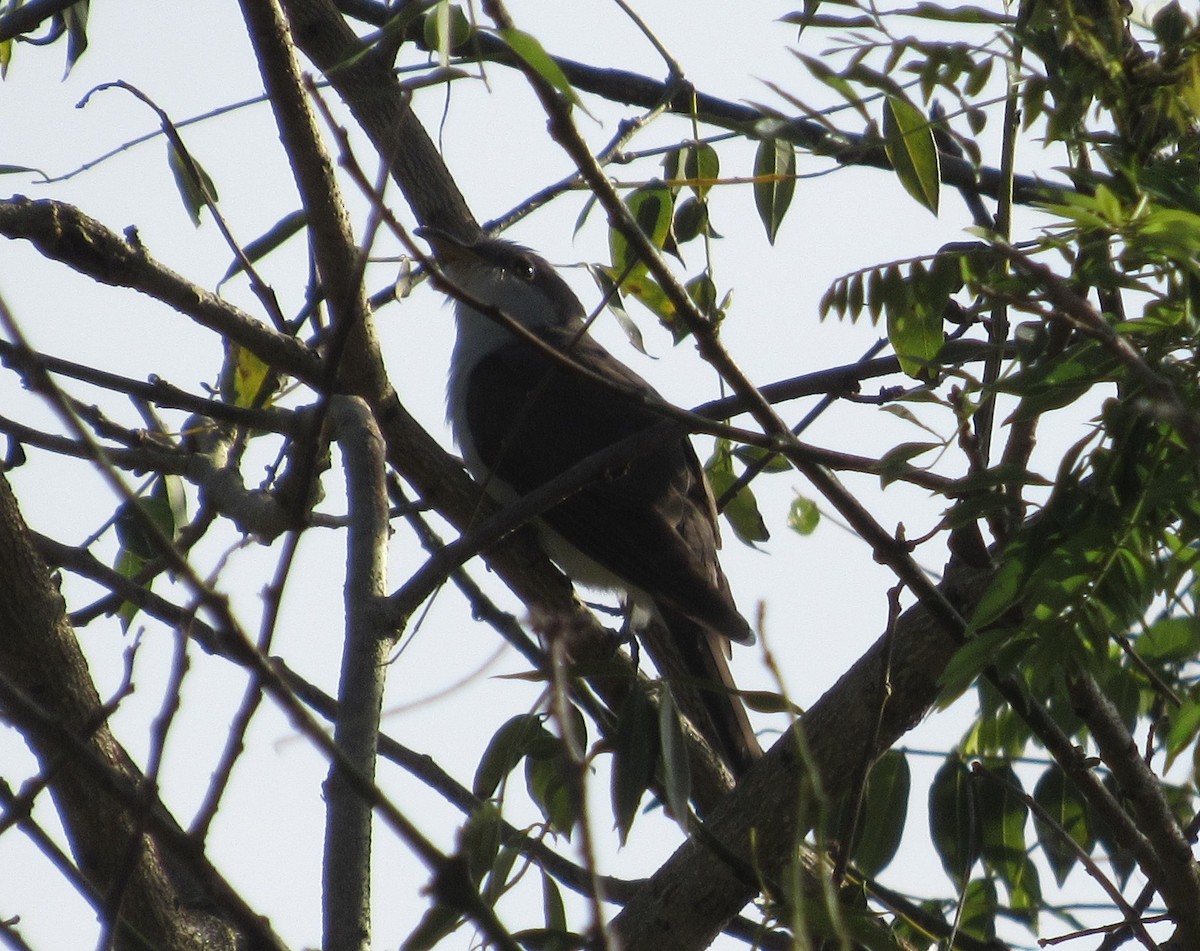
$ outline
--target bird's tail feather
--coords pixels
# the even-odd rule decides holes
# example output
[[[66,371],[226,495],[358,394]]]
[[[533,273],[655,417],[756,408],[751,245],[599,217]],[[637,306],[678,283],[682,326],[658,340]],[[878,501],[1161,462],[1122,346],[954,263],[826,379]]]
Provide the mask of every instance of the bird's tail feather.
[[[669,680],[674,679],[679,681],[673,692],[681,709],[725,762],[735,778],[740,777],[763,753],[740,698],[725,656],[730,641],[679,613],[659,606],[659,614],[670,635],[671,658],[656,656],[657,652],[646,646],[661,674]]]

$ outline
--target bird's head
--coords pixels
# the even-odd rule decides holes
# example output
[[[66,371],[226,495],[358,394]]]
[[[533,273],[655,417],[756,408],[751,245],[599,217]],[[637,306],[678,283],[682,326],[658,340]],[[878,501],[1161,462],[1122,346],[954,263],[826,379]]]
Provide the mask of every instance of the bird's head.
[[[430,243],[440,268],[463,296],[497,308],[512,319],[531,329],[556,326],[568,326],[584,317],[584,310],[575,294],[549,263],[526,247],[504,240],[480,235],[472,240],[464,240],[438,228],[422,227],[415,232]],[[478,314],[468,301],[460,299],[457,306],[460,317]]]

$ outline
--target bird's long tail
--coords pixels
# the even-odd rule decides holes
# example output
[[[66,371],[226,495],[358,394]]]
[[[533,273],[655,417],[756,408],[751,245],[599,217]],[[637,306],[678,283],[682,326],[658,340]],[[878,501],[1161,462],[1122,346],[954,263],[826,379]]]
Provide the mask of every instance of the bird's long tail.
[[[735,778],[740,777],[763,753],[741,700],[726,659],[727,639],[684,616],[659,606],[659,614],[670,635],[670,652],[675,658],[655,656],[661,652],[648,649],[661,674],[673,683],[673,693],[680,708],[724,760]]]

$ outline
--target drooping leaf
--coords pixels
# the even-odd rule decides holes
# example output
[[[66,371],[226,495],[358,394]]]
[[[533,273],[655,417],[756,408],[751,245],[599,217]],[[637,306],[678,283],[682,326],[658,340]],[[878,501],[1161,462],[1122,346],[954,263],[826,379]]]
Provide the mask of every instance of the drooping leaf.
[[[672,228],[675,240],[679,244],[684,244],[711,230],[709,226],[708,205],[691,195],[683,201],[679,203],[675,211]]]
[[[704,466],[715,497],[719,500],[725,500],[722,513],[740,540],[749,545],[768,540],[769,532],[758,508],[757,501],[748,486],[743,486],[730,498],[726,499],[727,493],[738,480],[732,466],[733,454],[727,440],[718,440],[712,455]]]
[[[660,687],[659,700],[659,740],[663,765],[664,791],[668,807],[682,828],[687,832],[689,812],[688,805],[691,790],[691,777],[686,743],[678,711],[669,685],[664,682]]]
[[[1088,827],[1094,832],[1096,839],[1104,848],[1107,853],[1117,884],[1123,888],[1136,867],[1136,860],[1133,853],[1118,841],[1112,833],[1112,826],[1103,820],[1089,804]],[[1116,781],[1111,774],[1106,774],[1103,779],[1103,784],[1108,791],[1118,802],[1125,803],[1125,797]]]
[[[563,71],[535,37],[518,29],[511,28],[499,30],[499,35],[515,54],[529,66],[542,78],[574,105],[582,105],[577,95]]]
[[[981,832],[981,855],[987,866],[997,873],[1011,895],[1018,893],[1027,893],[1029,889],[1025,833],[1029,810],[1023,798],[1020,780],[1008,762],[996,762],[984,767],[988,774],[978,777],[976,801]]]
[[[940,173],[940,158],[930,122],[924,113],[906,99],[891,94],[885,101],[883,119],[883,132],[885,139],[885,150],[902,185],[911,196],[934,214],[938,213],[941,180]]]
[[[760,141],[756,154],[754,166],[754,195],[756,208],[770,243],[774,243],[785,215],[791,203],[795,188],[795,153],[792,144],[782,139],[765,138]]]
[[[865,124],[871,120],[858,89],[845,76],[830,68],[822,58],[808,55],[797,50],[793,50],[794,55],[802,62],[813,77],[827,86],[846,101],[859,115]]]
[[[90,5],[89,0],[80,0],[63,10],[62,15],[68,39],[66,65],[64,73],[64,79],[86,49],[88,44],[87,31],[87,25]]]
[[[673,215],[674,199],[669,189],[662,182],[653,182],[635,190],[627,197],[625,202],[633,218],[654,247],[663,248],[669,234]],[[628,275],[622,283],[622,290],[629,291],[627,282],[645,272],[647,266],[621,232],[615,228],[609,228],[610,253],[614,277],[618,279]]]
[[[577,799],[571,789],[571,781],[564,768],[567,756],[559,740],[553,737],[553,746],[536,746],[525,759],[526,787],[531,798],[538,807],[546,821],[556,833],[569,838],[580,817]]]
[[[1193,699],[1186,699],[1178,709],[1170,712],[1169,725],[1165,740],[1167,758],[1165,771],[1169,771],[1176,758],[1190,746],[1194,745],[1200,732],[1200,703]]]
[[[479,808],[475,809],[460,828],[458,835],[458,853],[465,860],[472,883],[482,882],[487,874],[492,870],[500,850],[503,822],[500,810],[494,802],[486,799]]]
[[[199,226],[201,222],[200,213],[210,203],[217,203],[217,191],[211,178],[192,155],[190,163],[178,150],[172,141],[168,139],[168,160],[178,191],[195,226]]]
[[[983,942],[994,941],[996,934],[996,920],[999,904],[994,879],[987,878],[973,880],[968,883],[964,891],[962,913],[960,919],[960,931]]]
[[[547,928],[558,931],[565,931],[567,927],[567,918],[561,893],[554,879],[543,870],[541,875],[543,890],[543,912]]]
[[[621,291],[637,300],[653,314],[662,326],[669,330],[675,343],[679,343],[688,336],[689,331],[686,325],[678,319],[678,312],[659,284],[653,279],[645,268],[640,268],[621,283]]]
[[[929,791],[929,822],[934,847],[946,873],[960,890],[965,887],[971,871],[980,854],[981,837],[976,804],[975,788],[969,771],[958,755],[950,755],[935,775]]]
[[[1050,821],[1035,813],[1034,820],[1039,843],[1057,882],[1061,887],[1079,859],[1078,853],[1069,842],[1073,842],[1086,854],[1090,854],[1096,843],[1089,824],[1086,805],[1060,766],[1052,763],[1040,777],[1034,789],[1033,797]]]
[[[687,146],[683,151],[683,172],[689,188],[693,190],[698,198],[704,199],[720,175],[720,163],[718,153],[709,143],[700,142]]]
[[[921,261],[912,263],[907,279],[888,271],[872,291],[884,295],[883,307],[886,312],[888,337],[905,373],[918,379],[927,379],[932,371],[931,364],[939,358],[946,341],[944,322],[951,296],[963,286],[962,270],[957,253],[943,250],[927,265]],[[846,291],[848,297],[854,294],[853,286]],[[848,299],[846,307],[850,308],[854,302]]]
[[[852,844],[852,859],[856,868],[872,879],[891,863],[900,845],[906,821],[911,787],[911,771],[906,757],[902,751],[892,749],[886,752],[872,767],[868,776],[860,823],[860,834],[857,841]]]
[[[653,778],[659,754],[658,730],[651,704],[642,687],[638,685],[631,689],[620,708],[616,733],[613,742],[612,797],[613,809],[621,842],[625,842],[645,792]]]
[[[486,902],[494,905],[512,885],[514,867],[521,858],[521,842],[516,839],[503,843],[484,880],[480,892]]]
[[[494,735],[485,750],[476,769],[472,790],[475,796],[486,799],[493,796],[504,779],[532,749],[535,741],[545,730],[540,718],[533,714],[521,714],[507,720]]]
[[[471,35],[471,26],[461,6],[457,4],[452,4],[447,0],[439,0],[433,11],[425,16],[423,27],[423,37],[427,48],[437,53],[440,66],[447,68],[451,54],[467,43]]]

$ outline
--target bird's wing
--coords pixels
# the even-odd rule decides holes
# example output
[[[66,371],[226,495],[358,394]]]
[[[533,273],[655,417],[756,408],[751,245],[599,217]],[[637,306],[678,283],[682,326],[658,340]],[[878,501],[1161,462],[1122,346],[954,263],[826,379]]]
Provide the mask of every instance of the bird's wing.
[[[703,470],[686,436],[678,436],[594,481],[543,515],[543,521],[590,559],[669,608],[730,639],[750,643],[754,636],[735,606],[716,554],[719,543],[715,509]],[[661,422],[660,414],[606,386],[566,369],[530,343],[514,340],[478,362],[466,391],[465,412],[479,458],[492,474],[522,495],[546,483],[579,462],[625,438]],[[585,335],[572,344],[570,356],[601,374],[654,394],[648,383]],[[562,434],[553,440],[525,435],[547,432]]]

